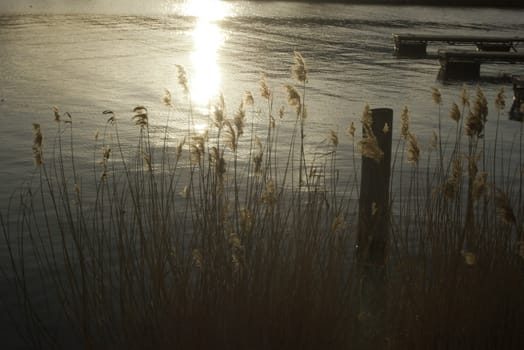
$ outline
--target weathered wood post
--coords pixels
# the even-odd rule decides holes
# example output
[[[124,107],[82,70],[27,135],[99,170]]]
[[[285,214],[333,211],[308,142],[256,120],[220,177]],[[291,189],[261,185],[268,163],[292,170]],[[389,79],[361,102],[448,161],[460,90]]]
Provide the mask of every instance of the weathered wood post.
[[[386,304],[385,279],[386,249],[389,233],[390,212],[389,193],[392,140],[392,129],[393,111],[387,108],[371,109],[372,117],[372,131],[377,140],[379,148],[384,152],[383,159],[379,161],[362,156],[362,167],[359,206],[358,240],[356,253],[359,288],[359,303],[357,319],[357,349],[380,349],[384,348],[385,325],[384,320]]]

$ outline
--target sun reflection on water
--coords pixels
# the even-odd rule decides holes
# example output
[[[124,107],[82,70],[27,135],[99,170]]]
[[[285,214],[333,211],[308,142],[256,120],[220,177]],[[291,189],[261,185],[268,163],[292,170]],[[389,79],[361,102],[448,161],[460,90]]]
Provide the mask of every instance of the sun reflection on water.
[[[183,10],[184,15],[195,17],[196,21],[195,28],[192,33],[194,50],[191,55],[192,69],[193,73],[191,79],[191,96],[194,102],[201,105],[205,105],[212,99],[217,96],[221,78],[221,74],[220,67],[218,63],[218,52],[225,40],[225,35],[216,22],[224,18],[230,14],[231,8],[231,4],[227,4],[219,0],[187,0]]]

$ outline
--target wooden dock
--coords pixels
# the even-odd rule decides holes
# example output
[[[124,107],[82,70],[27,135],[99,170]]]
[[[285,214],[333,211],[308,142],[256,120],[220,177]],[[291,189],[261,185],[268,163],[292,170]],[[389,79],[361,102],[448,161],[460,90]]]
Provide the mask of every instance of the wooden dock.
[[[483,36],[460,36],[456,35],[408,34],[393,34],[394,45],[396,54],[402,56],[414,56],[418,57],[426,55],[426,49],[429,42],[438,42],[456,46],[463,45],[476,46],[478,51],[489,52],[494,51],[499,52],[509,52],[512,50],[516,52],[518,44],[524,43],[524,37],[505,37]]]
[[[442,50],[438,50],[438,56],[442,71],[444,72],[444,77],[448,79],[477,79],[480,75],[480,67],[481,63],[489,62],[494,63],[524,63],[524,53],[518,52],[484,51]]]

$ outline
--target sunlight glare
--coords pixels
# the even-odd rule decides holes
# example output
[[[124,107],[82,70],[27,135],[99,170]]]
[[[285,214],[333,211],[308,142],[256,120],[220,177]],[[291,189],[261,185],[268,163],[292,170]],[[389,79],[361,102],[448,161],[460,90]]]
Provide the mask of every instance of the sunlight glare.
[[[224,18],[230,14],[232,5],[219,0],[189,0],[185,2],[183,13],[188,16],[196,17],[197,22],[192,33],[194,50],[191,55],[192,66],[193,70],[191,88],[191,98],[198,104],[207,104],[211,99],[217,95],[221,79],[220,68],[217,61],[218,57],[218,51],[224,42],[225,36],[222,30],[215,22]]]
[[[218,51],[224,40],[224,36],[220,29],[216,24],[206,20],[199,20],[192,34],[193,35],[194,49],[191,55],[191,59],[193,68],[193,74],[191,92],[194,101],[201,104],[205,104],[218,93],[218,89],[220,82],[220,68],[217,61]]]

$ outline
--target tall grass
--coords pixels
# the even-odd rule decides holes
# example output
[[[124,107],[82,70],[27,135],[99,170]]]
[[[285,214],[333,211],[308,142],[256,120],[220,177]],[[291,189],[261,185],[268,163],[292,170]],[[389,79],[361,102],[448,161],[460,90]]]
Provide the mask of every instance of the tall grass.
[[[187,131],[174,136],[167,122],[164,128],[152,125],[147,107],[137,106],[130,118],[136,124],[137,142],[132,147],[122,140],[122,125],[130,119],[106,110],[107,127],[96,140],[92,170],[88,173],[75,155],[74,117],[55,108],[56,133],[48,144],[42,128],[35,124],[33,150],[35,169],[33,180],[1,218],[4,241],[10,255],[10,267],[2,271],[16,294],[24,316],[25,340],[34,348],[65,347],[147,349],[151,348],[228,349],[349,349],[355,347],[359,320],[359,276],[355,272],[353,254],[357,229],[358,173],[339,174],[339,135],[332,130],[313,154],[308,152],[305,132],[308,71],[303,57],[296,52],[292,73],[296,83],[284,86],[292,112],[278,111],[281,116],[292,120],[294,132],[286,143],[278,134],[280,119],[274,118],[273,91],[264,77],[261,81],[261,109],[267,120],[267,128],[258,134],[253,121],[257,113],[253,94],[247,93],[231,116],[222,97],[211,110],[212,126],[205,134],[195,130],[187,77],[179,66],[179,83],[188,100]],[[391,232],[387,260],[385,334],[377,334],[377,348],[404,349],[516,349],[522,347],[524,323],[524,287],[522,219],[522,163],[498,165],[502,151],[496,146],[489,155],[483,136],[488,104],[479,89],[472,102],[464,91],[461,109],[454,105],[451,122],[458,123],[451,152],[446,153],[441,138],[425,153],[409,128],[409,116],[405,109],[393,175],[401,173],[400,187],[392,180]],[[163,100],[170,114],[177,113],[168,90]],[[500,95],[496,106],[500,114],[504,108]],[[441,99],[436,99],[440,126]],[[354,125],[347,130],[354,137]]]

